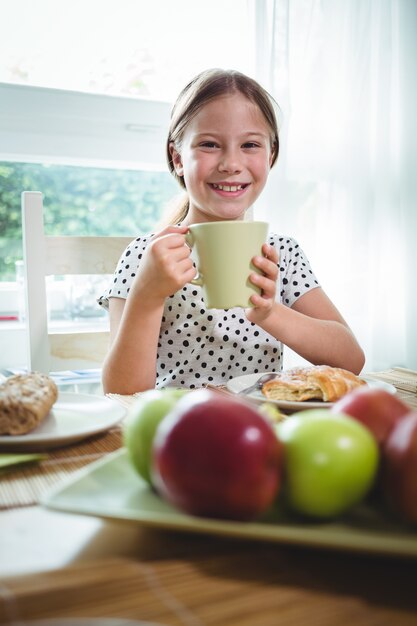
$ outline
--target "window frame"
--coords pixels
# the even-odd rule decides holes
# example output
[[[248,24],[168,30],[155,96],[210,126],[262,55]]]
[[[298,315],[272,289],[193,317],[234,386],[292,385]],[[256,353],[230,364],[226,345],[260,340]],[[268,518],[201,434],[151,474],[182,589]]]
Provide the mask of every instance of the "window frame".
[[[40,162],[72,165],[134,169],[155,169],[160,170],[165,168],[165,139],[169,124],[171,103],[147,98],[94,94],[56,89],[0,83],[0,161]]]

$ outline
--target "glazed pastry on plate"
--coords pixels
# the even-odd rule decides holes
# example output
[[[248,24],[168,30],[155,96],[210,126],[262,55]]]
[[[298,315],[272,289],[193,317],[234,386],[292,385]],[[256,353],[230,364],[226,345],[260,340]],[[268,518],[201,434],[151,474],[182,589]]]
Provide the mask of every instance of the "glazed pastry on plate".
[[[300,402],[312,400],[321,400],[325,402],[334,402],[355,388],[367,384],[364,380],[349,371],[324,365],[317,366],[297,367],[277,374],[275,378],[262,385],[262,393],[267,399],[294,402]]]

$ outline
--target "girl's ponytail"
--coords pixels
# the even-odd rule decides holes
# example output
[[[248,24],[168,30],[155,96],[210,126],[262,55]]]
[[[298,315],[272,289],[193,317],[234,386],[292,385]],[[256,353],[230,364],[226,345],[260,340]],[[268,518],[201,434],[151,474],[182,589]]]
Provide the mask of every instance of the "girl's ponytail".
[[[184,192],[179,195],[175,196],[168,204],[160,221],[158,225],[159,228],[163,228],[170,225],[175,225],[179,224],[184,220],[188,213],[189,207],[189,198],[187,192]]]

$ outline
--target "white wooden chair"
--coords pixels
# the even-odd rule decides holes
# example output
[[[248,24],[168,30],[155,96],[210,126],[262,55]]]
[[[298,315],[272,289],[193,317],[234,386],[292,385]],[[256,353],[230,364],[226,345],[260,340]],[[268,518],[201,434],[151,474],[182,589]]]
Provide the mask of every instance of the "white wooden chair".
[[[134,237],[102,237],[46,236],[44,230],[43,207],[43,196],[41,192],[25,190],[22,194],[22,219],[27,337],[27,367],[29,371],[40,371],[46,373],[77,369],[100,368],[108,348],[109,330],[93,330],[53,332],[48,326],[46,277],[50,276],[112,274],[123,250]]]

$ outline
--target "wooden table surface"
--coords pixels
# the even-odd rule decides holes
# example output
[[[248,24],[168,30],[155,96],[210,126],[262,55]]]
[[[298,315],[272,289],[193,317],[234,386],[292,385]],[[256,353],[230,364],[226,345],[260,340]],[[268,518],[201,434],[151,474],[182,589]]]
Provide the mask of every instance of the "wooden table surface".
[[[9,507],[0,513],[0,623],[17,626],[30,619],[67,618],[76,626],[76,618],[122,618],[172,626],[290,626],[307,625],[328,626],[417,625],[417,561],[412,559],[325,550],[152,529],[137,525],[51,511],[37,505]],[[417,409],[416,394],[397,381],[399,395]],[[380,378],[390,381],[388,371]]]

